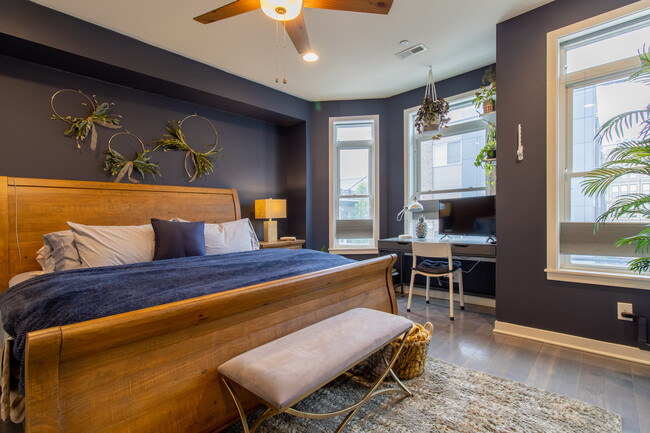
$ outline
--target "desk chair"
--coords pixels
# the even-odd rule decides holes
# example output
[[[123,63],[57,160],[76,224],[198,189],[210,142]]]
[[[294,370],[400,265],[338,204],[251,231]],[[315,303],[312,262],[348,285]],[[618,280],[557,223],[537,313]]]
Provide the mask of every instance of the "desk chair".
[[[419,274],[426,277],[426,302],[429,303],[429,297],[430,277],[448,277],[449,283],[450,320],[454,320],[453,298],[454,294],[453,288],[454,276],[456,276],[459,284],[460,304],[460,308],[464,311],[464,302],[461,262],[452,260],[451,247],[449,243],[419,242],[412,242],[413,261],[413,265],[409,290],[407,309],[410,313],[411,302],[415,275]],[[417,262],[417,257],[422,257],[426,259],[419,264]],[[440,260],[441,257],[446,257],[448,260]]]

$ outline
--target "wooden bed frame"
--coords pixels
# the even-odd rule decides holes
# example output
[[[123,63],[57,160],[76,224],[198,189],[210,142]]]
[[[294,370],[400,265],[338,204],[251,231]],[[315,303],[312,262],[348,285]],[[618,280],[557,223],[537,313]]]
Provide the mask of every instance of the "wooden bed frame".
[[[397,314],[391,275],[396,256],[386,256],[335,268],[75,324],[28,333],[26,348],[26,432],[206,432],[219,431],[238,419],[236,408],[218,377],[217,368],[223,362],[247,350],[354,307],[367,307]],[[151,217],[223,222],[241,218],[237,190],[223,189],[123,184],[0,177],[0,275],[3,291],[10,277],[21,272],[40,269],[35,258],[44,233],[68,229],[66,221],[97,225],[127,225],[148,223]],[[257,403],[248,397],[244,405],[251,410]]]

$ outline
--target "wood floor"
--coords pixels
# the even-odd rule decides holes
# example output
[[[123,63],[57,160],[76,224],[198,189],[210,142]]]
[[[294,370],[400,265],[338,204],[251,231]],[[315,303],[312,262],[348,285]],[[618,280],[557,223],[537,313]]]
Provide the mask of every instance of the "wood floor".
[[[433,300],[427,305],[422,297],[414,296],[411,312],[406,314],[406,297],[398,294],[398,306],[401,314],[419,323],[430,321],[435,325],[429,351],[431,355],[454,364],[519,381],[538,388],[572,397],[605,408],[621,415],[623,419],[623,432],[628,433],[650,433],[650,366],[623,361],[514,337],[497,335],[492,332],[495,318],[492,308],[467,305],[465,311],[460,311],[456,303],[455,322],[448,321],[448,301]],[[0,422],[0,433],[18,433],[23,431],[20,426]],[[606,432],[588,432],[593,433],[610,433]]]
[[[410,314],[406,312],[406,296],[398,294],[399,313],[418,323],[433,322],[434,330],[429,349],[430,355],[454,364],[518,381],[545,390],[561,394],[593,404],[621,415],[623,420],[623,433],[650,433],[650,366],[624,361],[515,337],[498,335],[492,332],[494,324],[494,310],[490,308],[467,305],[465,311],[461,311],[456,303],[454,322],[450,322],[448,316],[448,301],[433,300],[427,305],[422,297],[413,297]]]

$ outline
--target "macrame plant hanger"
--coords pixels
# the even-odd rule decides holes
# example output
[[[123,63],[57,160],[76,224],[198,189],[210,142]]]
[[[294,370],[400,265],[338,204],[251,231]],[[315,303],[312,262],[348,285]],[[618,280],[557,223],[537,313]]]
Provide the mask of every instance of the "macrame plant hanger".
[[[424,100],[428,97],[430,97],[432,101],[435,101],[437,98],[436,90],[432,72],[432,68],[433,67],[429,66],[428,78],[427,79],[425,89],[425,93]]]

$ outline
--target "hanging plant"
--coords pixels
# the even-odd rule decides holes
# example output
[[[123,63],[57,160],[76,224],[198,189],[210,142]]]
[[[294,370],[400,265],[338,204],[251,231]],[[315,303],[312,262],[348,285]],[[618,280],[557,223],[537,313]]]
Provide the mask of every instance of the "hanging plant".
[[[94,94],[91,98],[80,90],[68,89],[61,89],[53,94],[51,98],[51,106],[53,113],[51,119],[55,120],[59,119],[69,124],[70,128],[62,133],[67,136],[74,136],[76,140],[77,148],[81,148],[81,143],[91,134],[90,150],[96,151],[97,135],[95,125],[113,129],[117,129],[121,128],[120,123],[121,116],[114,116],[109,113],[110,107],[115,104],[106,102],[98,103]],[[64,92],[71,92],[78,93],[86,99],[88,103],[83,102],[81,105],[91,108],[91,112],[88,117],[82,118],[67,116],[63,117],[54,109],[54,101],[55,97]]]
[[[425,96],[422,104],[416,114],[414,125],[418,133],[421,134],[426,131],[438,130],[446,126],[450,119],[447,115],[449,111],[449,104],[442,98],[437,98],[431,67],[430,66],[425,91]],[[442,134],[438,134],[431,138],[435,140],[440,138]]]
[[[186,151],[184,163],[184,167],[187,174],[190,178],[189,182],[193,182],[198,177],[210,174],[214,169],[211,157],[215,155],[219,158],[218,154],[223,148],[216,150],[218,139],[218,135],[215,127],[209,120],[202,116],[194,114],[186,117],[179,122],[169,121],[167,125],[167,133],[158,141],[158,145],[154,150],[161,146],[164,151]],[[192,149],[186,141],[182,128],[183,122],[192,117],[197,117],[206,121],[213,129],[215,136],[215,143],[212,145],[207,145],[202,153]],[[188,166],[188,158],[193,164],[193,173],[192,175]]]
[[[136,136],[128,131],[124,131],[113,135],[109,140],[108,145],[108,150],[105,155],[105,166],[104,170],[108,172],[112,176],[116,176],[113,182],[118,183],[126,176],[133,183],[139,183],[139,181],[131,177],[133,170],[137,170],[141,175],[144,181],[146,174],[150,174],[153,178],[156,175],[161,175],[158,164],[152,163],[147,155],[149,151],[145,149],[143,142]],[[142,151],[137,153],[136,158],[129,162],[122,154],[111,148],[111,140],[120,135],[129,135],[136,139],[141,145]]]

